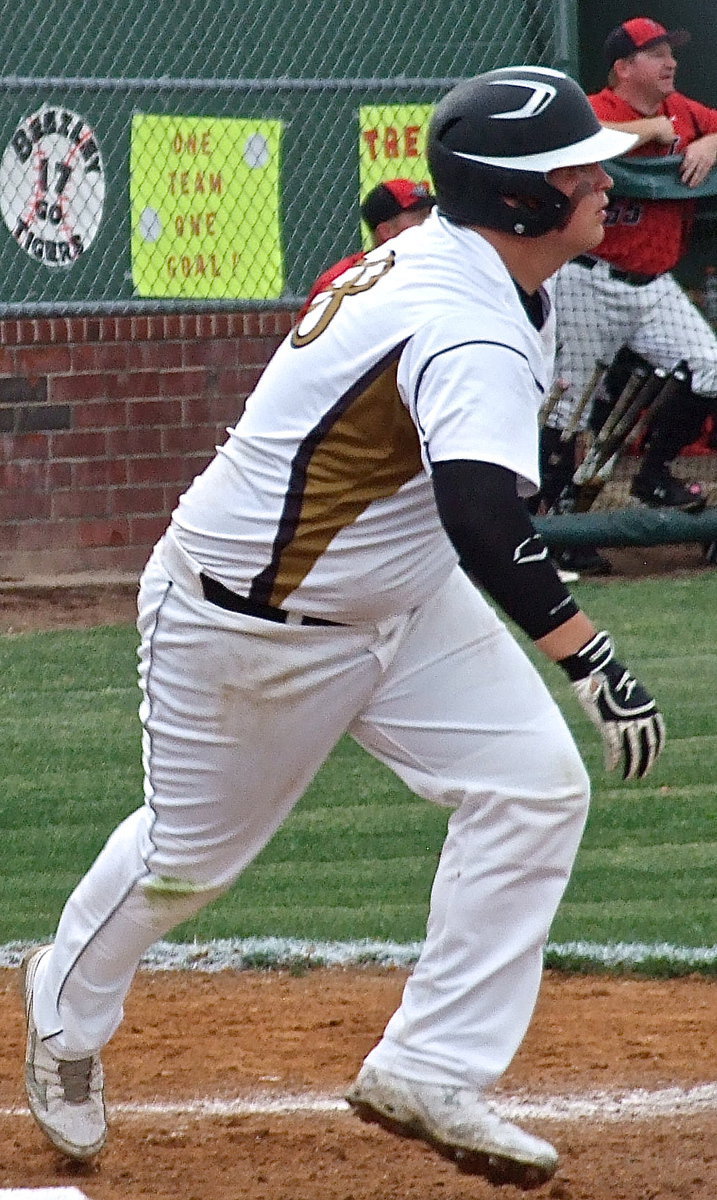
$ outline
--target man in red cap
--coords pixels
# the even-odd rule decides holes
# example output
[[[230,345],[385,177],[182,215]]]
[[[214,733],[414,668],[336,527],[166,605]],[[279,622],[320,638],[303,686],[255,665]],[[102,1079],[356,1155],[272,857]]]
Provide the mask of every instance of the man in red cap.
[[[611,193],[604,240],[593,253],[579,256],[559,271],[556,302],[559,332],[558,375],[570,383],[565,399],[551,416],[543,436],[544,490],[550,485],[550,470],[572,475],[575,439],[563,439],[557,452],[555,447],[590,379],[597,361],[610,363],[623,345],[653,365],[669,369],[685,359],[691,375],[682,395],[664,409],[653,425],[643,459],[632,483],[632,496],[653,507],[666,506],[694,513],[704,507],[706,497],[698,484],[685,484],[671,474],[670,465],[681,449],[696,439],[717,402],[717,337],[671,274],[685,251],[696,207],[690,191],[703,182],[717,161],[717,112],[675,90],[675,50],[690,41],[687,30],[670,30],[648,17],[634,17],[609,33],[604,49],[608,73],[607,87],[589,98],[598,118],[610,128],[637,134],[638,141],[627,157],[678,156],[677,179],[684,187],[684,199],[636,199]],[[598,558],[593,564],[568,564],[584,570],[600,572]]]
[[[381,183],[368,193],[361,204],[361,216],[370,231],[374,247],[379,246],[409,227],[421,224],[436,202],[426,182],[417,182],[404,178],[396,178]],[[336,262],[319,276],[310,290],[300,315],[304,315],[312,301],[320,292],[325,291],[336,278],[362,258],[365,251],[361,250]]]

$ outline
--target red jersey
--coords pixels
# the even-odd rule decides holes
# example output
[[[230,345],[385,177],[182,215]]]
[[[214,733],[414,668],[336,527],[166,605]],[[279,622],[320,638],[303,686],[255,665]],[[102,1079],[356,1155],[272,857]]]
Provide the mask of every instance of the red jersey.
[[[673,269],[684,253],[694,217],[695,202],[691,200],[660,200],[611,197],[604,240],[594,252],[620,269],[650,274],[657,274]],[[684,153],[687,146],[704,135],[717,133],[717,110],[701,104],[677,92],[673,92],[661,105],[655,116],[664,115],[670,118],[675,128],[675,141],[671,147],[652,142],[629,152],[629,156],[653,157]],[[600,121],[621,123],[641,119],[645,117],[608,87],[588,97]]]
[[[344,271],[356,264],[365,254],[363,250],[357,252],[338,261],[324,271],[314,282],[300,311],[298,319],[303,317],[314,298],[321,292],[328,289],[331,283]]]

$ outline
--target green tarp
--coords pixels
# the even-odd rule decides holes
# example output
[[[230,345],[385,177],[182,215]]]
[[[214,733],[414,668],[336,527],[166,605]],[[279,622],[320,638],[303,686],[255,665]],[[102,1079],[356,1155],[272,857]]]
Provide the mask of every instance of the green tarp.
[[[701,209],[717,210],[717,169],[713,169],[705,181],[692,189],[681,182],[679,171],[683,156],[671,155],[663,157],[627,157],[611,160],[603,165],[614,180],[613,195],[633,198],[661,200],[688,199],[699,200]]]

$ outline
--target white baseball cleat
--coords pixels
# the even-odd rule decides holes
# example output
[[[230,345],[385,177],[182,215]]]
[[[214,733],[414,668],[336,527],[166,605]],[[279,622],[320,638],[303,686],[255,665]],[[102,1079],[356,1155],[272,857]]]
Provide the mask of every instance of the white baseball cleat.
[[[368,1122],[374,1122],[397,1135],[424,1140],[440,1154],[454,1162],[460,1172],[482,1176],[494,1184],[511,1184],[526,1189],[539,1186],[552,1177],[558,1165],[558,1153],[551,1144],[526,1132],[495,1114],[478,1092],[449,1085],[418,1084],[365,1065],[345,1097],[360,1118]]]
[[[59,1060],[50,1053],[38,1036],[32,1010],[34,978],[39,961],[52,947],[44,946],[27,954],[22,966],[22,983],[27,1029],[27,1043],[25,1067],[25,1079],[30,1110],[37,1123],[55,1147],[74,1159],[85,1160],[95,1156],[106,1142],[107,1129],[103,1090],[103,1073],[99,1055],[94,1055],[78,1060]]]

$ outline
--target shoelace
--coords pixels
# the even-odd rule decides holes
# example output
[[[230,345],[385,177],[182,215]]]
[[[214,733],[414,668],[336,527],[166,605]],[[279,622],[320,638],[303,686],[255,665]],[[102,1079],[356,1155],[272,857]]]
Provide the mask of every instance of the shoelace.
[[[58,1063],[58,1071],[62,1085],[65,1099],[68,1103],[81,1104],[89,1098],[90,1090],[90,1082],[93,1062],[92,1057],[75,1061],[64,1060]]]

